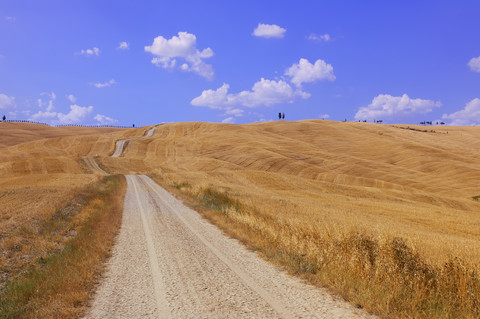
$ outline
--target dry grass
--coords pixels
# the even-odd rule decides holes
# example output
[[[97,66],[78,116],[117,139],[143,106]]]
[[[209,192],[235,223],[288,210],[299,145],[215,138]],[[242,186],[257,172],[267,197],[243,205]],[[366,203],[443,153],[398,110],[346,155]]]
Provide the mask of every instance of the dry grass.
[[[367,231],[347,231],[342,227],[327,224],[322,227],[310,227],[305,220],[303,224],[295,224],[273,218],[270,211],[262,211],[244,204],[234,195],[210,188],[194,188],[186,182],[175,183],[171,180],[165,180],[158,176],[152,176],[161,184],[182,199],[231,236],[239,239],[249,247],[262,253],[265,258],[285,268],[291,273],[304,278],[311,283],[323,287],[327,287],[359,307],[386,318],[478,318],[480,314],[480,283],[479,268],[457,257],[453,257],[441,266],[429,263],[403,237],[382,237]],[[291,215],[291,212],[280,209],[275,212],[280,216]]]
[[[97,128],[79,127],[72,126],[68,127],[52,127],[40,124],[7,122],[0,122],[0,135],[2,138],[0,141],[0,148],[14,145],[19,143],[23,143],[36,140],[41,139],[65,136],[74,136],[98,134],[102,134],[112,132],[121,132],[126,130],[122,128],[101,127]]]
[[[50,233],[45,231],[47,221],[54,219],[63,212],[72,216],[78,213],[79,209],[84,205],[84,200],[77,195],[88,185],[96,182],[96,177],[92,174],[87,175],[79,174],[51,174],[49,175],[31,175],[0,179],[0,251],[0,287],[2,287],[5,281],[21,275],[33,264],[38,263],[39,258],[45,258],[53,252],[63,249],[64,241],[72,235],[69,229],[60,232]]]
[[[126,187],[124,178],[120,176],[105,177],[102,182],[83,190],[76,195],[75,202],[81,203],[79,208],[71,205],[58,210],[53,216],[43,222],[37,235],[53,240],[60,234],[69,234],[61,240],[62,248],[46,253],[23,274],[15,279],[10,279],[1,291],[0,317],[5,318],[76,318],[83,313],[88,300],[93,292],[94,284],[102,269],[102,263],[108,255],[113,243],[114,238],[120,227],[124,194]]]
[[[164,185],[174,185],[173,191],[196,198],[198,205],[211,208],[208,216],[231,234],[260,250],[269,258],[308,278],[314,283],[329,287],[355,304],[387,317],[478,317],[478,272],[480,268],[480,202],[476,200],[480,193],[480,129],[476,127],[428,127],[435,132],[424,132],[424,126],[396,126],[324,121],[300,121],[234,125],[207,123],[180,123],[160,125],[152,138],[142,137],[148,127],[108,133],[37,140],[4,148],[0,154],[0,196],[10,196],[19,207],[25,207],[24,215],[29,216],[29,208],[36,207],[32,201],[22,204],[21,196],[38,196],[42,182],[27,190],[29,179],[60,179],[57,185],[66,185],[67,176],[75,177],[82,186],[95,176],[84,171],[76,159],[81,156],[96,156],[96,162],[106,166],[114,173],[152,173],[158,175]],[[138,137],[130,141],[122,157],[110,158],[116,139]],[[22,195],[12,192],[9,183],[16,180],[25,181]],[[11,224],[19,231],[27,224],[19,221]]]
[[[171,189],[193,196],[205,207],[215,208],[207,194],[218,194],[220,203],[227,197],[238,204],[227,205],[208,216],[230,234],[241,239],[273,260],[323,286],[327,286],[355,304],[386,317],[472,317],[478,317],[479,301],[478,273],[480,269],[480,204],[472,198],[478,195],[480,130],[475,127],[467,128],[435,127],[436,133],[417,132],[384,125],[307,121],[303,122],[257,124],[236,126],[201,123],[182,123],[163,126],[157,130],[157,140],[132,142],[124,161],[137,159],[135,143],[147,159],[145,163],[158,175],[162,184],[177,186]]]

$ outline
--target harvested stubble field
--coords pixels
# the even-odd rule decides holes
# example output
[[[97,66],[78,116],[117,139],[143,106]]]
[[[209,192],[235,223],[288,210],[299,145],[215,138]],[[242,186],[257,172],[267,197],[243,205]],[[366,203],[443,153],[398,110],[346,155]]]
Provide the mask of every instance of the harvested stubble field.
[[[114,131],[110,133],[42,139],[3,148],[0,154],[0,188],[2,203],[24,208],[11,210],[8,217],[2,212],[0,229],[7,227],[21,233],[33,225],[29,220],[41,212],[42,203],[56,202],[61,207],[67,191],[88,184],[97,177],[87,173],[78,157],[93,156],[115,174],[146,173],[156,177],[158,182],[171,188],[194,205],[203,205],[204,214],[228,233],[263,253],[266,257],[317,284],[327,286],[359,306],[386,317],[476,317],[480,315],[480,286],[478,275],[480,268],[480,202],[474,199],[480,192],[480,129],[476,127],[431,127],[436,132],[422,132],[423,127],[409,126],[418,130],[366,123],[321,121],[301,121],[234,125],[207,123],[178,123],[160,125],[152,138],[142,138],[145,128]],[[115,139],[134,137],[120,158],[110,158]],[[48,189],[50,183],[57,186],[55,195],[38,195],[39,189]],[[39,197],[39,202],[24,199]],[[18,181],[18,191],[13,185],[13,181]]]
[[[101,154],[106,154],[113,150],[112,139],[135,133],[134,131],[114,128],[57,128],[44,125],[24,123],[10,123],[0,122],[0,133],[2,145],[8,145],[0,149],[0,293],[6,285],[22,278],[54,255],[62,252],[70,240],[76,237],[91,215],[83,209],[89,205],[89,200],[95,197],[91,193],[98,187],[101,177],[89,171],[80,156],[95,156],[97,151]],[[3,305],[0,301],[0,318]]]
[[[263,251],[270,259],[286,265],[291,271],[305,275],[313,282],[331,287],[349,300],[376,313],[386,316],[444,317],[449,316],[474,317],[479,315],[480,203],[472,198],[480,194],[480,129],[473,127],[431,127],[436,132],[422,132],[385,125],[323,121],[300,121],[237,125],[205,123],[180,123],[159,126],[152,140],[140,139],[130,141],[122,159],[105,158],[103,162],[117,172],[134,171],[138,162],[138,170],[152,172],[159,182],[196,199],[198,203],[221,211],[215,215],[207,215],[230,234],[242,239],[252,247]]]

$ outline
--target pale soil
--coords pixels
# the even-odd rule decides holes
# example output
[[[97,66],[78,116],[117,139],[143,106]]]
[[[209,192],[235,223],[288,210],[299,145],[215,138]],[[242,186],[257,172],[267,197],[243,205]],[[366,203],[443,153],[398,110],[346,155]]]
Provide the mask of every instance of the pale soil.
[[[102,175],[109,175],[105,171],[101,169],[95,161],[93,157],[89,156],[85,156],[81,158],[83,159],[83,160],[87,166],[92,172],[101,174]]]
[[[155,132],[156,128],[157,127],[154,127],[152,128],[146,132],[145,137],[152,137]]]
[[[117,140],[115,144],[115,149],[111,157],[121,157],[125,148],[130,140],[135,139],[133,138],[127,138],[129,139],[125,139]],[[155,132],[156,128],[157,127],[154,127],[145,132],[147,133],[143,136],[147,138],[152,137]]]
[[[126,145],[129,140],[132,140],[130,139],[122,139],[124,140],[120,140],[116,141],[115,148],[115,150],[114,153],[110,156],[115,157],[119,157],[121,156]]]
[[[342,301],[333,299],[325,290],[315,288],[287,275],[262,259],[235,240],[227,238],[214,226],[203,220],[198,213],[189,209],[146,176],[128,175],[127,180],[128,185],[125,199],[123,221],[117,244],[114,249],[105,277],[98,290],[92,306],[86,318],[282,318],[368,318],[367,314]]]

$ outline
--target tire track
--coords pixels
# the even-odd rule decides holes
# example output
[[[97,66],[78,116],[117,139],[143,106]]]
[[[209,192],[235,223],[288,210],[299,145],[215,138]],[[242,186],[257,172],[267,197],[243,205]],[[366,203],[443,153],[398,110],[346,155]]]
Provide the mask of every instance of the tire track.
[[[199,214],[184,205],[146,176],[128,175],[122,227],[105,277],[98,290],[87,318],[203,318],[368,318],[365,314],[346,303],[334,300],[326,291],[309,286],[279,270],[244,247],[237,241],[226,237],[217,228],[201,218]]]
[[[137,206],[140,211],[146,242],[151,270],[153,279],[157,308],[160,318],[170,318],[167,300],[166,302],[165,290],[163,286],[163,280],[161,274],[160,268],[158,264],[158,259],[154,245],[149,225],[146,218],[141,199],[138,192],[137,183],[132,176],[127,176],[128,181],[133,187],[136,196],[137,202]]]
[[[127,139],[117,140],[115,144],[115,149],[111,157],[121,157],[123,153],[124,150],[128,144],[129,141],[135,139],[133,138],[129,138]],[[157,125],[146,132],[144,136],[148,138],[153,136],[157,127]]]
[[[98,173],[102,175],[109,175],[108,173],[101,169],[95,161],[93,157],[89,156],[82,156],[82,159],[89,169],[94,173]]]

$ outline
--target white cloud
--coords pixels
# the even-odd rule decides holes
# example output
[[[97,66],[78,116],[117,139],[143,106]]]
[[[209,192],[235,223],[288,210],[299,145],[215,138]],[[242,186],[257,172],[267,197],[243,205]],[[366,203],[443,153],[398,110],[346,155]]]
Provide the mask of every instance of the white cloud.
[[[297,97],[307,98],[311,95],[300,90],[294,90],[287,82],[280,80],[278,81],[261,78],[262,79],[254,84],[251,91],[244,91],[234,94],[228,94],[229,84],[224,84],[216,90],[204,90],[200,96],[193,99],[190,103],[195,106],[206,106],[215,109],[223,109],[232,112],[239,112],[232,110],[236,107],[246,107],[253,108],[261,106],[270,106],[275,104],[288,103],[293,103]]]
[[[112,86],[112,85],[118,83],[112,78],[111,80],[103,83],[95,83],[91,84],[93,85],[97,88],[100,88]]]
[[[322,114],[318,116],[318,117],[322,119],[326,119],[330,118],[330,115],[328,114]]]
[[[233,108],[234,109],[230,109],[226,110],[225,115],[231,115],[235,117],[242,117],[244,115],[244,111],[243,109]]]
[[[459,126],[480,125],[480,98],[476,98],[466,104],[465,108],[459,111],[449,114],[443,114],[442,119],[448,120],[446,119],[453,120],[448,124],[452,125]]]
[[[119,123],[117,122],[119,121],[101,114],[97,114],[94,118],[96,121],[103,125],[112,124]]]
[[[0,93],[0,109],[3,109],[9,107],[15,107],[15,98],[12,96],[7,96],[7,95],[2,93],[1,95]]]
[[[100,52],[100,49],[96,47],[95,47],[91,49],[82,49],[80,52],[81,55],[90,56],[94,56],[92,55],[99,56]]]
[[[229,118],[224,118],[226,119],[222,120],[222,123],[234,124],[235,122],[235,118],[233,117],[227,117]]]
[[[195,73],[210,80],[213,79],[214,73],[212,65],[204,63],[203,59],[212,57],[214,53],[211,48],[207,48],[201,51],[196,48],[196,36],[187,32],[178,32],[178,36],[174,36],[170,39],[166,39],[162,35],[155,38],[152,45],[144,47],[145,51],[151,53],[156,56],[150,61],[155,65],[166,69],[170,68],[172,69],[176,67],[177,63],[177,59],[182,59],[186,61],[180,65],[181,70]]]
[[[130,48],[130,44],[125,41],[121,42],[120,42],[118,47],[117,48],[117,49],[122,50],[128,50]]]
[[[30,117],[30,120],[37,121],[48,121],[54,124],[73,124],[78,123],[84,120],[88,114],[90,114],[93,110],[93,106],[83,107],[75,104],[70,106],[70,112],[65,114],[65,113],[46,111],[39,111]]]
[[[473,58],[468,62],[468,65],[472,71],[476,72],[480,72],[480,55],[479,57]]]
[[[434,107],[440,107],[441,103],[438,101],[419,99],[410,99],[407,94],[397,97],[386,94],[380,94],[373,99],[371,104],[365,107],[361,107],[355,115],[355,120],[388,119],[392,119],[395,117],[418,113],[424,114],[432,111]]]
[[[300,87],[302,83],[307,83],[325,79],[332,81],[336,78],[334,74],[332,65],[328,64],[324,60],[319,59],[312,65],[307,59],[301,58],[298,64],[293,64],[290,68],[286,70],[285,75],[292,77],[290,81],[299,87]]]
[[[52,111],[54,107],[52,102],[56,100],[56,94],[53,92],[49,93],[47,92],[43,92],[39,95],[42,96],[38,99],[37,100],[38,105],[40,108],[45,107],[47,112],[48,112]],[[44,101],[43,95],[44,96],[45,96],[48,101]]]
[[[5,20],[13,22],[16,21],[16,17],[9,16],[5,16]]]
[[[286,31],[287,30],[277,25],[273,24],[272,25],[259,23],[257,27],[254,29],[253,34],[254,36],[268,38],[283,38]]]
[[[192,105],[197,106],[206,106],[211,108],[218,109],[227,108],[230,104],[227,97],[229,85],[224,83],[221,87],[214,91],[210,89],[203,91],[199,97],[194,98],[191,102]]]
[[[311,33],[307,38],[307,39],[320,42],[328,42],[332,40],[331,36],[328,33],[324,34],[317,34]]]
[[[71,94],[67,96],[68,100],[72,103],[75,103],[76,101],[76,97],[72,94]]]

